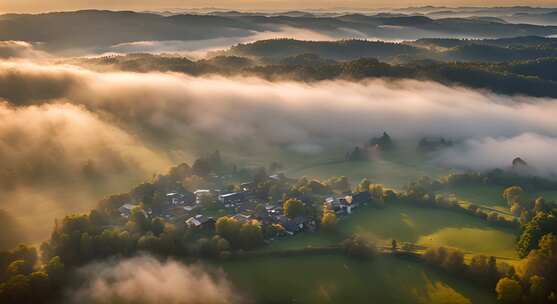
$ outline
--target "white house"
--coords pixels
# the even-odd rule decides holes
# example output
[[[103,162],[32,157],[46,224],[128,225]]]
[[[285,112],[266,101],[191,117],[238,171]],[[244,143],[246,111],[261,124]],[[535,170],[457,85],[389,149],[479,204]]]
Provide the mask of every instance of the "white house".
[[[139,205],[127,204],[125,204],[120,207],[119,207],[118,211],[119,211],[121,216],[127,218],[131,215],[132,210],[135,208],[140,207]]]

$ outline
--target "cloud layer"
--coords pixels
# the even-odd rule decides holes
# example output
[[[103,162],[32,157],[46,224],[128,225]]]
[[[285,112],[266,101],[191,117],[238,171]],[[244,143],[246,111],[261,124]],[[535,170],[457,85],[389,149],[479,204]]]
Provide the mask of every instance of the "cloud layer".
[[[180,74],[107,72],[101,73],[73,66],[4,61],[0,65],[0,98],[7,101],[0,104],[0,164],[3,169],[0,175],[0,191],[5,199],[0,207],[16,218],[25,227],[35,227],[38,219],[45,228],[55,218],[72,211],[84,210],[103,195],[126,190],[131,185],[157,172],[166,171],[172,162],[190,161],[196,156],[217,148],[229,155],[256,158],[289,148],[292,153],[314,155],[331,151],[345,151],[387,130],[395,140],[417,142],[422,136],[450,138],[464,143],[442,155],[438,162],[451,167],[482,169],[507,166],[515,156],[522,157],[546,176],[557,173],[549,151],[556,146],[557,132],[557,100],[522,97],[511,97],[415,80],[392,81],[378,79],[361,82],[331,81],[313,83],[271,82],[255,78],[193,77]],[[46,237],[49,229],[35,229],[39,236]],[[333,159],[344,155],[328,155]]]
[[[239,298],[225,277],[223,272],[209,273],[200,266],[188,266],[177,261],[170,260],[162,262],[148,256],[143,256],[117,261],[88,265],[79,272],[87,281],[81,288],[70,293],[70,302],[91,304],[96,303],[134,303],[153,304],[157,303],[180,304],[219,304],[240,303]]]
[[[175,74],[99,73],[67,66],[49,66],[0,64],[0,96],[17,105],[44,103],[62,99],[109,117],[126,128],[132,128],[140,137],[146,133],[175,137],[187,133],[203,134],[219,140],[230,141],[246,139],[281,144],[320,142],[326,140],[351,140],[365,138],[385,129],[396,137],[411,138],[422,135],[439,135],[453,137],[515,136],[527,132],[557,137],[557,122],[553,118],[557,105],[556,100],[501,96],[460,88],[453,88],[429,82],[375,80],[359,83],[343,81],[328,81],[312,84],[289,82],[270,82],[253,78],[198,78]]]
[[[0,41],[0,59],[15,59],[22,58],[33,59],[37,59],[42,58],[47,56],[47,54],[43,52],[37,50],[29,43],[21,41]]]
[[[139,182],[171,164],[165,156],[147,147],[135,137],[101,119],[96,115],[79,106],[66,103],[45,104],[21,107],[15,107],[6,103],[0,103],[0,193],[2,197],[0,204],[0,213],[11,222],[18,224],[1,230],[2,247],[12,246],[22,239],[13,236],[29,236],[28,240],[42,240],[48,236],[54,220],[72,212],[80,212],[93,206],[97,199],[111,192],[121,191]]]
[[[557,137],[552,137],[542,136],[530,133],[526,133],[511,138],[503,137],[488,137],[480,139],[469,139],[463,144],[447,150],[443,151],[437,161],[441,164],[453,168],[460,168],[477,170],[494,169],[499,168],[503,169],[508,168],[511,164],[510,160],[519,157],[525,159],[530,166],[536,171],[532,172],[544,176],[555,176],[557,173],[557,164],[555,161],[555,150],[557,147]]]
[[[235,37],[227,37],[208,39],[184,41],[177,40],[165,41],[139,41],[123,43],[114,45],[108,49],[103,49],[101,52],[122,54],[137,53],[151,53],[155,54],[168,53],[183,55],[194,59],[205,58],[208,52],[224,50],[235,44],[242,43],[251,43],[259,40],[283,38],[288,38],[302,40],[309,40],[332,41],[341,38],[366,38],[365,34],[353,30],[347,29],[338,35],[333,36],[306,29],[283,26],[274,28],[273,31],[264,31],[258,32],[254,31],[252,35]]]

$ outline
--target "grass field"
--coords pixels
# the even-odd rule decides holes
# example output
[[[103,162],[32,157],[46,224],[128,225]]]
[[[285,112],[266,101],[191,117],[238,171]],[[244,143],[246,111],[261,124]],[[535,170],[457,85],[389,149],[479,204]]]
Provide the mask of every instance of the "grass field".
[[[220,265],[237,287],[246,292],[246,296],[258,302],[273,303],[495,303],[494,294],[459,279],[443,275],[423,264],[399,258],[381,256],[372,261],[362,261],[339,255],[322,255],[287,257],[261,257],[244,260],[225,261]],[[274,241],[263,249],[269,251],[304,248],[310,246],[317,247],[337,244],[348,235],[356,233],[377,241],[388,241],[395,239],[401,242],[410,242],[428,246],[442,246],[456,248],[467,253],[467,259],[473,255],[482,254],[506,258],[505,262],[513,263],[516,259],[514,247],[517,232],[491,226],[481,219],[449,210],[422,208],[404,205],[389,205],[382,209],[367,207],[359,209],[352,215],[341,220],[337,234],[304,233]],[[342,175],[349,177],[354,185],[365,176],[375,183],[382,183],[390,187],[399,188],[421,176],[440,176],[449,172],[418,165],[414,166],[385,160],[378,160],[370,162],[350,162],[330,160],[313,160],[313,165],[308,162],[287,170],[286,174],[291,177],[309,176],[322,179]],[[500,189],[449,189],[457,197],[479,204],[484,201],[486,206],[505,208],[505,203],[500,197]]]
[[[315,256],[285,257],[264,257],[247,260],[235,260],[223,262],[219,264],[238,289],[244,291],[248,299],[262,303],[428,303],[495,303],[495,297],[490,292],[457,279],[446,276],[419,263],[391,257],[377,257],[371,261],[348,258],[342,255],[317,255]]]
[[[514,231],[491,226],[483,220],[468,215],[446,210],[413,207],[402,205],[391,205],[382,209],[369,208],[365,207],[358,210],[352,215],[340,221],[338,234],[330,235],[318,233],[305,233],[274,241],[266,250],[303,248],[309,246],[323,246],[337,244],[345,235],[358,234],[377,241],[388,241],[393,239],[404,242],[410,242],[426,246],[445,246],[459,249],[467,253],[490,255],[512,259],[516,258],[514,246],[516,237]]]
[[[468,215],[446,210],[423,208],[399,205],[392,205],[383,209],[363,208],[340,225],[340,229],[346,233],[357,233],[372,238],[383,240],[395,239],[401,241],[416,243],[428,246],[444,246],[457,248],[463,251],[512,258],[516,256],[514,249],[515,235],[513,231],[498,228],[488,225],[485,221]]]

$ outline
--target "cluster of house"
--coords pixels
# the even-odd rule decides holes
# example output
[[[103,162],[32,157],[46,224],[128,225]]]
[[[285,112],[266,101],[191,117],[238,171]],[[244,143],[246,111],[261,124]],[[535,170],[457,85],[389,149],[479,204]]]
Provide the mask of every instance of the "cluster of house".
[[[330,197],[326,198],[325,203],[329,209],[334,211],[338,215],[349,215],[357,208],[371,201],[371,196],[369,192],[361,192],[359,193],[353,193],[353,194],[340,197]]]
[[[315,218],[306,216],[300,216],[293,218],[285,216],[284,213],[282,201],[273,202],[267,203],[264,210],[255,211],[255,208],[243,209],[244,212],[231,216],[239,222],[245,222],[254,219],[258,220],[262,225],[266,226],[274,224],[280,224],[284,229],[286,234],[293,235],[302,231],[307,231],[311,232],[317,230],[317,222]],[[370,202],[371,198],[369,192],[363,192],[337,197],[327,197],[324,203],[339,216],[348,215],[352,214],[355,209]],[[201,215],[196,215],[186,220],[186,226],[192,228],[207,228],[215,224],[215,219]],[[236,192],[230,195],[225,194],[220,197],[220,201],[223,205],[236,206],[242,206],[249,203],[245,196],[238,196]]]
[[[257,199],[254,191],[255,183],[242,183],[238,192],[222,193],[218,190],[200,189],[193,192],[184,191],[178,192],[171,192],[166,194],[166,207],[161,211],[160,216],[171,221],[185,220],[186,227],[197,229],[214,228],[215,219],[195,211],[201,208],[203,196],[208,195],[216,197],[221,206],[232,213],[234,218],[240,222],[244,222],[254,219],[258,220],[264,225],[280,224],[288,235],[292,235],[301,231],[314,231],[317,226],[316,218],[301,216],[290,218],[284,215],[283,201],[265,202]],[[336,197],[326,197],[324,204],[339,216],[352,214],[356,208],[371,201],[370,192],[362,192]],[[122,217],[129,218],[133,209],[139,205],[125,204],[118,209]],[[146,217],[153,215],[151,209],[143,211]],[[262,204],[266,209],[256,211],[256,206]],[[277,175],[268,177],[275,179],[285,178],[282,176]]]

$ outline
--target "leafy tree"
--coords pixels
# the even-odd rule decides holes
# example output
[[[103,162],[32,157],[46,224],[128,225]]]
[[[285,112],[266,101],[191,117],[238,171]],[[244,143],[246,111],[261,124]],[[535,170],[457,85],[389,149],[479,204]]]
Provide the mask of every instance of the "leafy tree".
[[[286,231],[284,227],[280,224],[272,224],[271,227],[271,229],[273,236],[281,236],[286,235]]]
[[[544,278],[536,275],[530,277],[529,283],[530,287],[529,289],[530,301],[533,303],[544,303],[548,300],[549,294],[549,289],[546,281]]]
[[[344,251],[346,255],[359,258],[368,258],[373,257],[376,253],[376,247],[361,236],[352,236],[342,242],[342,246]]]
[[[477,255],[472,257],[468,269],[473,278],[485,284],[490,285],[495,285],[499,277],[499,273],[497,267],[496,259],[493,257],[487,257],[483,255]]]
[[[208,159],[200,158],[196,160],[195,161],[192,167],[192,170],[194,174],[200,176],[200,177],[204,177],[208,176],[211,172],[211,165]]]
[[[504,190],[502,194],[502,197],[507,200],[508,206],[512,206],[513,203],[518,203],[520,206],[522,198],[523,200],[524,190],[519,186],[512,186],[505,189]]]
[[[513,202],[515,203],[512,203],[510,210],[513,215],[519,217],[521,214],[523,210],[519,203]]]
[[[451,272],[460,273],[466,269],[466,265],[464,263],[464,257],[463,253],[457,250],[450,250],[443,247],[439,247],[437,248],[431,248],[427,249],[423,256],[426,262],[436,266],[441,267]]]
[[[557,233],[557,218],[553,214],[549,214],[544,212],[539,212],[525,225],[517,243],[517,252],[520,257],[526,257],[531,250],[537,248],[539,242],[543,236],[549,233]]]
[[[8,265],[7,270],[8,276],[25,275],[29,274],[32,270],[32,267],[24,260],[16,260],[14,261]]]
[[[380,206],[384,204],[384,189],[383,185],[379,184],[372,184],[369,186],[369,190],[372,199],[375,204]]]
[[[267,214],[267,210],[265,206],[263,204],[259,203],[255,206],[255,214],[258,216],[265,216]]]
[[[263,234],[261,225],[258,221],[254,220],[250,220],[242,225],[240,229],[240,236],[242,247],[245,249],[249,249],[254,248],[260,246],[263,242]]]
[[[218,219],[215,226],[216,233],[228,241],[234,247],[248,249],[254,248],[262,244],[263,240],[263,233],[261,225],[257,220],[253,220],[242,223],[231,217],[225,216]]]
[[[535,200],[534,205],[534,210],[533,208],[534,213],[543,212],[547,212],[547,204],[544,198],[543,197],[539,197]]]
[[[264,167],[260,167],[258,168],[257,168],[254,174],[253,179],[256,184],[259,184],[264,182],[268,180],[268,175],[265,168]]]
[[[392,251],[396,251],[398,249],[398,245],[396,240],[394,238],[391,243],[391,249]]]
[[[520,275],[525,281],[529,281],[533,277],[537,276],[544,279],[542,280],[553,289],[549,291],[557,292],[556,285],[557,287],[557,237],[551,234],[546,234],[540,239],[538,248],[531,251],[523,261],[520,269]],[[539,281],[536,278],[535,281]]]
[[[303,202],[297,199],[289,199],[284,202],[283,206],[285,215],[290,218],[293,218],[304,215],[305,211],[305,207]]]
[[[520,303],[522,296],[522,288],[520,284],[515,279],[505,278],[500,279],[496,286],[497,299],[501,302],[510,304],[515,303]]]
[[[464,254],[461,252],[457,250],[453,250],[449,251],[447,256],[445,260],[442,265],[445,269],[450,270],[448,271],[459,273],[464,271],[466,267],[465,263],[464,262]]]
[[[150,230],[150,221],[146,213],[142,207],[135,207],[131,212],[130,219],[129,221],[136,230],[140,232],[145,232]]]
[[[239,232],[242,224],[232,217],[225,216],[221,217],[216,221],[215,228],[216,233],[221,236],[227,240],[232,244],[237,244],[239,241]]]
[[[355,190],[355,192],[365,192],[369,191],[371,183],[367,178],[365,178],[361,180],[361,181],[357,186]]]
[[[29,277],[21,274],[10,277],[6,282],[0,284],[0,303],[31,303],[31,295],[30,291],[31,286]]]
[[[48,274],[42,271],[37,271],[32,273],[28,276],[30,288],[32,291],[32,297],[35,303],[39,303],[45,301],[49,296],[51,286]]]
[[[168,174],[171,179],[175,181],[181,181],[185,179],[187,177],[191,176],[192,172],[192,168],[187,164],[183,163],[171,168]]]
[[[152,233],[157,236],[163,233],[164,231],[165,226],[164,222],[161,218],[157,217],[153,219],[152,220],[150,225]]]
[[[321,220],[321,227],[324,231],[328,231],[329,232],[334,231],[336,228],[337,222],[337,218],[336,214],[332,211],[326,208],[325,207]]]
[[[64,279],[65,268],[63,263],[61,261],[60,257],[56,256],[52,258],[44,265],[43,270],[47,273],[49,278],[52,285],[56,286],[60,286]]]
[[[219,252],[228,251],[230,250],[230,242],[223,238],[218,236],[216,236],[213,237],[213,241],[216,243],[216,247]]]

